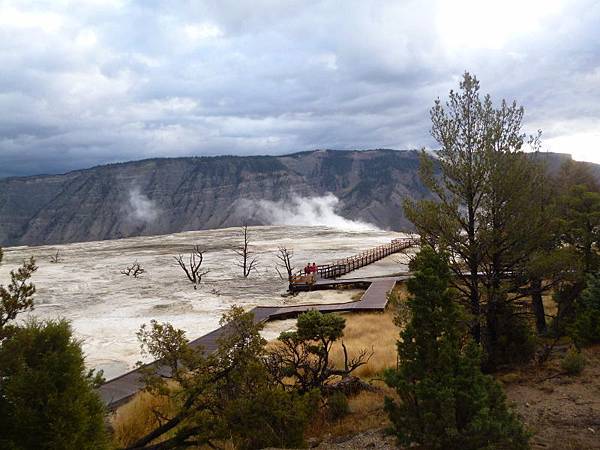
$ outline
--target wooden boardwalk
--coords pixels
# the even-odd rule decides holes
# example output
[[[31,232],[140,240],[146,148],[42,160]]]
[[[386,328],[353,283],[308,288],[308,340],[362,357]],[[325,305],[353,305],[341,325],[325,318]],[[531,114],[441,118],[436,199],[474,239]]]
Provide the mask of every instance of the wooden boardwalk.
[[[393,254],[402,252],[412,247],[419,245],[419,239],[414,238],[393,239],[390,243],[369,249],[359,254],[338,260],[328,264],[317,265],[316,273],[307,274],[302,271],[293,276],[290,282],[290,291],[310,290],[332,284],[322,280],[334,280],[353,271],[373,263]]]
[[[359,301],[346,303],[298,305],[294,306],[255,307],[250,311],[254,313],[254,319],[256,323],[272,320],[290,318],[310,310],[317,310],[325,313],[332,312],[350,312],[383,311],[387,304],[387,295],[393,288],[398,281],[403,281],[409,278],[408,273],[396,276],[377,278],[362,278],[343,280],[336,282],[326,281],[328,285],[339,284],[369,284],[368,288]],[[125,403],[144,387],[140,379],[140,371],[136,369],[107,382],[99,388],[99,394],[109,409],[114,409]],[[216,351],[219,337],[227,331],[222,327],[189,343],[194,348],[202,347],[207,352]],[[160,367],[160,361],[149,363]],[[166,366],[164,376],[169,376]]]

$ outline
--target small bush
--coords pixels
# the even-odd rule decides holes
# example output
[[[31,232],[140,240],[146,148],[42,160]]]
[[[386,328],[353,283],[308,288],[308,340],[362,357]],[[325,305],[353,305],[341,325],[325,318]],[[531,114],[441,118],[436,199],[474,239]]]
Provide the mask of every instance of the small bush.
[[[349,405],[347,396],[342,392],[336,391],[328,398],[327,407],[328,418],[333,421],[337,421],[348,415],[349,411]]]
[[[579,375],[583,371],[585,364],[585,358],[580,352],[575,349],[572,349],[567,352],[565,356],[561,362],[561,367],[564,372],[569,375]]]
[[[266,388],[262,387],[233,401],[226,407],[224,424],[227,428],[236,449],[243,450],[261,449],[266,447],[293,448],[303,447],[305,429],[316,413],[320,394],[319,390],[314,390],[302,395],[277,388]]]

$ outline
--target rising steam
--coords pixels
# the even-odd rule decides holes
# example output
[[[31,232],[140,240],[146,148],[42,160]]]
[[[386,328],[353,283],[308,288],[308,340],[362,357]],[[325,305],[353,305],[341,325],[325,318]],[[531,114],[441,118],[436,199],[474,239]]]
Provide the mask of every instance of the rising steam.
[[[332,194],[328,194],[320,197],[305,197],[293,196],[288,199],[275,202],[273,201],[263,200],[252,202],[256,216],[266,223],[274,225],[311,226],[325,226],[333,228],[351,231],[357,231],[376,230],[377,227],[369,223],[347,219],[336,213],[336,208],[339,203],[339,199]]]
[[[139,187],[133,187],[129,192],[127,210],[129,219],[134,222],[152,223],[159,215],[159,210],[153,201],[149,199],[146,195],[142,194]]]

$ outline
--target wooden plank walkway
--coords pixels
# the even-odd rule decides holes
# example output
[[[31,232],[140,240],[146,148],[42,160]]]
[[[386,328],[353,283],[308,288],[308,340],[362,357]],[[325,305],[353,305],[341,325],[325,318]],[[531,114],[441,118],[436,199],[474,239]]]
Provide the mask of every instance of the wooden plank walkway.
[[[412,247],[419,245],[419,238],[406,238],[394,239],[390,243],[366,250],[357,255],[341,259],[329,264],[324,264],[316,266],[316,273],[307,274],[303,271],[299,272],[291,278],[289,287],[291,291],[311,290],[315,287],[322,286],[328,283],[319,283],[319,281],[324,280],[336,279],[341,276],[380,260],[392,254],[402,252]]]
[[[361,283],[371,283],[359,301],[353,302],[330,304],[316,304],[276,307],[256,307],[251,310],[254,314],[254,319],[256,323],[272,320],[290,318],[310,310],[317,310],[325,313],[336,312],[383,311],[387,304],[387,295],[393,288],[398,281],[404,281],[409,278],[409,273],[396,276],[377,278],[360,278],[345,280],[340,280],[337,284]],[[144,387],[140,377],[139,369],[136,369],[114,379],[108,381],[99,388],[99,394],[109,409],[114,409],[125,403]],[[226,331],[226,327],[222,327],[190,342],[191,346],[195,348],[201,347],[208,352],[217,350],[218,340]],[[168,370],[165,366],[163,376],[169,376]],[[148,364],[160,367],[160,361]],[[336,284],[328,280],[329,285]]]

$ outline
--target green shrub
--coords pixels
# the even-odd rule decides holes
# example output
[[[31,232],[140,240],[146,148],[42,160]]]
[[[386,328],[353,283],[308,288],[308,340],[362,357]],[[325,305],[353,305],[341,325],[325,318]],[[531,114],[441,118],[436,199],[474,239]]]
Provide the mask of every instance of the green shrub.
[[[588,282],[587,287],[577,301],[576,308],[576,315],[571,334],[577,346],[584,346],[592,344],[600,343],[600,275],[588,276]]]
[[[151,366],[145,373],[146,389],[153,394],[167,395],[173,405],[177,405],[161,426],[156,428],[133,444],[131,448],[155,448],[151,443],[161,438],[160,448],[216,448],[216,443],[230,442],[236,449],[247,450],[269,447],[301,447],[304,443],[304,430],[317,411],[320,399],[320,391],[311,389],[301,393],[288,388],[278,375],[282,372],[277,368],[270,367],[275,362],[267,358],[265,347],[266,342],[260,335],[263,324],[254,320],[253,313],[244,311],[241,307],[233,306],[220,320],[224,331],[217,341],[217,350],[209,353],[198,347],[191,348],[183,332],[170,325],[151,322],[150,326],[143,326],[137,334],[144,351],[170,365],[172,377],[166,380],[159,366]],[[170,389],[173,381],[179,385],[179,389]],[[333,324],[330,318],[325,324]]]
[[[304,433],[305,429],[317,410],[320,394],[318,390],[301,395],[278,388],[264,386],[258,388],[255,392],[244,395],[228,404],[225,413],[225,422],[236,449],[243,450],[259,449],[268,447],[295,448],[304,446]]]
[[[10,337],[3,341],[0,347],[0,431],[0,448],[6,449],[67,450],[98,450],[106,448],[107,440],[104,423],[104,407],[93,387],[100,381],[85,369],[83,353],[79,342],[73,338],[70,324],[64,320],[43,322],[31,320],[23,326],[15,327]]]
[[[343,367],[335,366],[331,359],[331,350],[334,343],[343,337],[345,325],[345,319],[337,314],[327,314],[312,310],[298,315],[296,331],[282,332],[279,337],[280,345],[269,351],[269,365],[272,373],[277,379],[286,378],[294,381],[294,388],[301,393],[305,393],[315,389],[321,389],[337,377],[347,377],[355,370],[368,362],[371,355],[367,350],[361,350],[355,358],[346,358]]]
[[[333,421],[339,420],[348,415],[350,410],[347,396],[342,392],[336,391],[328,398],[327,405],[327,410],[328,418]]]
[[[585,360],[584,356],[580,352],[575,349],[571,349],[565,355],[561,362],[561,367],[564,372],[569,375],[579,375],[583,371],[585,364]]]

